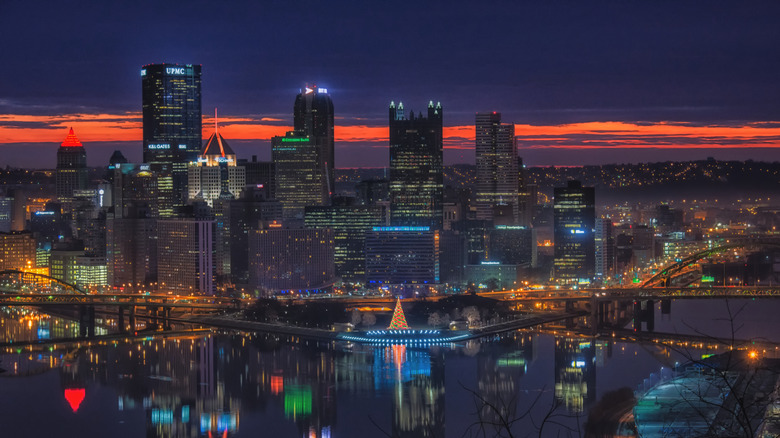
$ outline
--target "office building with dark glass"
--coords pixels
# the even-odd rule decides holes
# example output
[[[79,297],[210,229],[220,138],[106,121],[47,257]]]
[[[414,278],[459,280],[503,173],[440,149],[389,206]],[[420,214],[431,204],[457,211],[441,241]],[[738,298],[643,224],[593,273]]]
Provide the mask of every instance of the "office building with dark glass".
[[[306,206],[318,206],[327,205],[328,199],[324,175],[320,170],[319,153],[316,143],[309,137],[291,130],[283,137],[272,137],[272,159],[274,164],[276,185],[276,197],[283,205],[283,214],[285,219],[303,219],[304,210]]]
[[[294,108],[294,130],[298,133],[309,137],[316,146],[318,153],[318,165],[323,176],[322,183],[325,187],[324,192],[329,195],[334,191],[335,184],[334,165],[335,154],[334,131],[334,110],[332,101],[327,89],[308,84],[296,97]]]
[[[355,283],[365,282],[365,234],[376,226],[385,225],[385,207],[381,205],[368,206],[364,205],[347,205],[341,202],[339,205],[305,207],[305,228],[331,228],[334,232],[335,248],[335,269],[336,275],[346,282]]]
[[[74,198],[74,191],[83,190],[87,188],[88,178],[88,172],[85,149],[75,134],[71,127],[66,138],[58,149],[57,154],[56,177],[55,184],[57,199],[64,204],[69,204]]]
[[[328,206],[335,181],[333,174],[334,142],[333,132],[334,126],[333,105],[326,89],[308,85],[297,95],[294,107],[294,130],[286,133],[285,137],[272,137],[272,158],[275,174],[275,195],[283,205],[285,219],[302,220],[305,206]]]
[[[588,282],[594,277],[595,265],[595,241],[594,237],[595,221],[595,189],[591,187],[583,187],[580,181],[569,181],[566,187],[558,187],[554,189],[554,274],[555,280],[565,283]]]
[[[369,285],[433,284],[439,283],[439,231],[426,226],[390,226],[388,227],[373,227],[366,235],[365,248],[366,266],[366,280]]]
[[[504,205],[511,211],[512,217],[509,221],[512,225],[516,224],[519,217],[518,210],[518,191],[519,187],[518,162],[514,140],[514,124],[501,124],[501,113],[476,113],[476,169],[477,173],[476,184],[476,196],[477,220],[493,220],[495,206]]]
[[[407,117],[402,102],[397,107],[392,101],[389,110],[390,182],[391,210],[391,224],[397,226],[427,226],[437,230],[442,230],[443,212],[443,112],[440,102],[434,106],[432,100],[427,107],[427,118],[421,112],[416,115],[412,110]]]
[[[176,202],[183,202],[187,195],[187,166],[189,162],[197,160],[197,156],[201,149],[202,139],[201,74],[201,65],[151,64],[141,68],[142,88],[143,135],[143,162],[148,163],[160,162],[172,164],[173,189]]]

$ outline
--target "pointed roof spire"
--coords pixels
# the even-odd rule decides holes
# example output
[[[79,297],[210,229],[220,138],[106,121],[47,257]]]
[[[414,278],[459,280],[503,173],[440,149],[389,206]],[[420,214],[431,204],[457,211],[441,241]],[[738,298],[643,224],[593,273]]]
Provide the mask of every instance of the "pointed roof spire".
[[[65,141],[61,143],[62,148],[63,147],[80,147],[84,146],[82,144],[76,136],[72,127],[70,127],[70,129],[69,133],[66,137]]]
[[[218,156],[224,158],[235,155],[234,151],[232,149],[224,139],[218,132],[218,115],[217,108],[215,108],[215,113],[214,126],[215,130],[201,151],[201,156]]]
[[[400,298],[398,298],[388,330],[408,330],[409,327],[406,321],[405,316],[401,304]]]

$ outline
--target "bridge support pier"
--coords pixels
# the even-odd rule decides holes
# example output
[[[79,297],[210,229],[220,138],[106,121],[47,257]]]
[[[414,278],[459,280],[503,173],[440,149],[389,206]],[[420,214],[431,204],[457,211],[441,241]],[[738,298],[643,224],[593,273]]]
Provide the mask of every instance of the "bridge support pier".
[[[136,317],[135,319],[136,311],[136,307],[132,305],[129,309],[129,317],[130,331],[134,332],[136,329]]]
[[[671,300],[669,299],[662,299],[661,302],[661,314],[664,315],[670,315],[671,313]]]
[[[647,324],[647,330],[653,333],[654,329],[654,300],[648,300],[644,303],[646,304],[644,311],[644,320]]]
[[[87,313],[86,306],[81,305],[83,306],[79,306],[79,337],[87,337],[87,324],[86,311]]]
[[[634,331],[638,332],[642,332],[642,301],[634,301],[633,308],[633,327]]]
[[[95,337],[95,307],[90,305],[91,306],[83,306],[79,306],[79,332],[80,336],[85,337]]]
[[[119,305],[118,310],[118,316],[117,327],[120,333],[124,333],[126,331],[124,314],[125,310],[125,308]]]

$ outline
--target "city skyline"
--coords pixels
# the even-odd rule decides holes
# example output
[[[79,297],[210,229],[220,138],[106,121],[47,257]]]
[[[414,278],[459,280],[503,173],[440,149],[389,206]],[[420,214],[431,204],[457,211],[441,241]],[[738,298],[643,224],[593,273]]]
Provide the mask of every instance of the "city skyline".
[[[360,5],[340,3],[324,8],[317,5],[210,5],[204,1],[183,7],[171,3],[154,9],[134,5],[116,9],[50,3],[36,11],[36,24],[28,23],[29,5],[8,2],[0,8],[1,35],[7,43],[6,68],[0,74],[0,146],[6,151],[4,165],[33,167],[28,150],[53,151],[72,125],[86,146],[91,166],[103,165],[115,148],[123,151],[130,161],[141,162],[141,100],[139,71],[142,65],[159,62],[203,65],[203,112],[220,109],[220,129],[240,156],[270,157],[270,139],[292,129],[290,97],[308,82],[328,88],[335,105],[336,167],[387,167],[387,128],[383,112],[393,98],[412,103],[438,100],[449,109],[444,129],[445,163],[474,163],[474,113],[500,110],[506,122],[514,123],[521,155],[528,165],[567,165],[714,158],[780,160],[780,119],[776,104],[780,90],[771,77],[780,62],[772,48],[780,33],[774,24],[780,6],[769,2],[706,8],[691,4],[668,6],[653,4],[616,5],[598,1],[587,5],[495,4],[493,9],[459,1],[443,9],[433,5],[410,12],[401,5]],[[296,28],[315,28],[323,23],[327,36],[316,42]],[[203,127],[214,124],[208,115]]]

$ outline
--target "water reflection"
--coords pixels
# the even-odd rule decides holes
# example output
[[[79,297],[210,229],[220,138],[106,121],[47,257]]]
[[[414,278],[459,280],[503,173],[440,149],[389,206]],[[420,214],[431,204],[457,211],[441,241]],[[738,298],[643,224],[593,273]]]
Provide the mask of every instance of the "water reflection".
[[[269,335],[212,332],[169,337],[159,332],[142,333],[138,338],[56,343],[61,339],[80,335],[78,324],[28,311],[17,313],[5,311],[0,319],[0,334],[4,341],[50,340],[47,344],[0,348],[0,392],[0,411],[5,429],[3,435],[70,436],[62,431],[91,430],[94,436],[203,437],[254,436],[294,436],[306,438],[355,437],[390,435],[396,437],[459,437],[477,420],[489,425],[516,418],[516,429],[534,431],[550,406],[560,405],[562,410],[575,415],[555,419],[574,431],[583,423],[591,407],[607,392],[642,384],[661,368],[683,358],[672,349],[658,344],[635,344],[565,331],[554,334],[528,332],[464,343],[451,348],[439,347],[421,349],[404,346],[373,347],[364,345],[313,341]],[[43,412],[47,421],[30,421]],[[543,435],[561,432],[551,426]],[[52,394],[34,398],[29,394]]]
[[[556,340],[555,357],[555,397],[572,413],[582,413],[586,404],[590,404],[595,399],[596,377],[595,340],[561,338]]]

